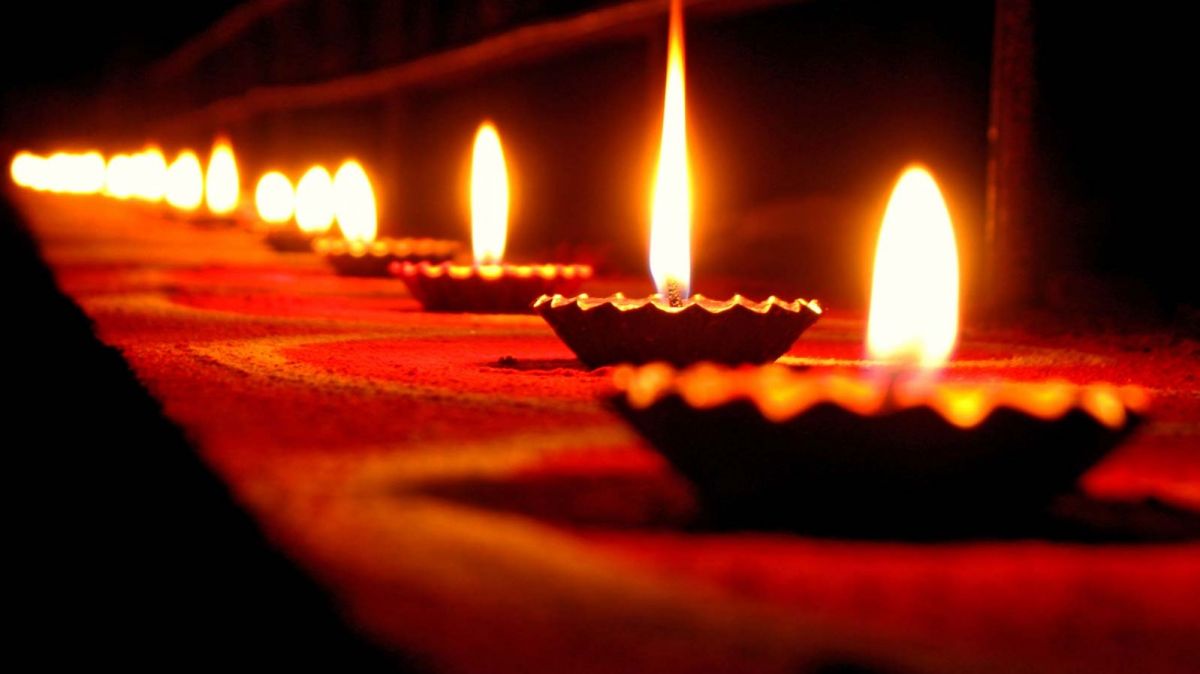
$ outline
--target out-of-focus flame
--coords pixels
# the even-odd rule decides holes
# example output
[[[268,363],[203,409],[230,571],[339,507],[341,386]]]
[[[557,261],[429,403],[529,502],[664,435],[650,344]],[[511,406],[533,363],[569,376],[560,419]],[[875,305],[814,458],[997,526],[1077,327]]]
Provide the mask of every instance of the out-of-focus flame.
[[[12,177],[13,185],[20,187],[29,187],[34,179],[34,175],[37,171],[36,164],[41,158],[31,152],[23,150],[12,156],[12,161],[8,163],[8,176]]]
[[[507,169],[501,143],[495,126],[490,122],[483,122],[474,137],[472,160],[470,191],[473,254],[477,265],[493,265],[502,262],[506,243],[509,207],[509,190]]]
[[[295,201],[295,192],[289,179],[278,171],[272,171],[263,175],[258,181],[255,192],[255,204],[259,217],[265,222],[273,224],[284,223],[291,219],[294,211]]]
[[[933,176],[924,167],[912,166],[905,170],[896,184],[885,212],[876,250],[866,345],[871,358],[934,369],[943,365],[954,348],[958,332],[959,268],[954,230],[945,202]]]
[[[25,188],[33,188],[42,183],[45,159],[28,151],[20,151],[12,159],[10,165],[10,176],[15,185]]]
[[[168,168],[166,174],[166,183],[165,198],[168,204],[178,209],[190,211],[197,209],[200,205],[204,195],[204,180],[203,171],[198,156],[190,150],[185,150],[178,155]]]
[[[15,185],[40,191],[73,194],[93,194],[101,191],[105,183],[105,160],[97,150],[80,153],[57,152],[46,158],[23,150],[14,157],[10,165],[10,173]]]
[[[134,196],[147,201],[154,202],[162,200],[166,191],[166,183],[167,163],[161,150],[156,147],[151,147],[133,156],[134,165]]]
[[[301,231],[311,234],[319,234],[328,231],[332,226],[335,215],[335,202],[332,179],[327,170],[321,166],[312,166],[302,177],[297,186],[295,193],[295,216],[297,225]]]
[[[35,155],[27,151],[20,151],[14,155],[10,161],[10,177],[13,183],[21,187],[27,187],[31,173],[31,166],[36,163],[37,159]]]
[[[106,174],[106,163],[103,155],[98,151],[89,151],[79,156],[76,162],[75,176],[76,180],[73,186],[73,192],[83,194],[95,194],[101,192],[105,184]]]
[[[666,88],[661,143],[654,185],[650,243],[650,270],[659,291],[671,298],[685,299],[690,291],[691,269],[690,249],[691,211],[691,191],[686,132],[683,14],[680,0],[671,0]]]
[[[27,174],[21,177],[35,190],[72,194],[92,194],[100,191],[104,184],[105,165],[103,157],[97,151],[82,153],[57,152],[48,157],[43,158],[32,155],[24,158],[17,172]]]
[[[110,158],[106,166],[104,194],[122,200],[130,198],[136,194],[136,170],[134,158],[127,154],[116,154]]]
[[[228,215],[236,209],[240,195],[239,173],[232,149],[228,141],[224,139],[218,139],[212,150],[205,176],[205,200],[208,210],[215,215]]]
[[[55,193],[69,192],[72,184],[77,180],[77,169],[74,156],[65,152],[55,152],[48,157],[44,166],[46,171],[43,176],[41,188]]]
[[[336,172],[333,181],[333,186],[336,220],[344,238],[348,240],[366,242],[374,241],[377,235],[377,211],[374,193],[369,179],[364,169],[356,160],[346,160]]]

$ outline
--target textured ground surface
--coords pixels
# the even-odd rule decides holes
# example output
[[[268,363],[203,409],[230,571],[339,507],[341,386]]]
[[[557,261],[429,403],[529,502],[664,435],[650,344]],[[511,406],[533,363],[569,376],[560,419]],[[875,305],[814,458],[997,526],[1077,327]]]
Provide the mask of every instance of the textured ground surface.
[[[538,318],[424,315],[396,281],[338,279],[312,256],[273,254],[248,232],[198,228],[131,206],[77,198],[24,195],[21,206],[62,288],[94,319],[99,338],[120,349],[138,376],[278,545],[333,593],[360,628],[441,670],[471,672],[714,672],[789,672],[807,664],[856,662],[891,671],[1200,671],[1200,544],[1156,541],[1084,543],[1043,537],[919,544],[817,539],[778,533],[704,532],[688,526],[696,509],[687,485],[596,400],[607,388],[607,371],[585,372]],[[950,376],[1142,383],[1155,395],[1155,417],[1136,438],[1087,475],[1084,486],[1097,499],[1157,500],[1185,512],[1200,512],[1200,344],[1163,336],[1089,337],[967,333]],[[791,357],[812,360],[859,357],[863,325],[834,311],[797,343]],[[1126,535],[1159,509],[1134,510],[1114,526]]]

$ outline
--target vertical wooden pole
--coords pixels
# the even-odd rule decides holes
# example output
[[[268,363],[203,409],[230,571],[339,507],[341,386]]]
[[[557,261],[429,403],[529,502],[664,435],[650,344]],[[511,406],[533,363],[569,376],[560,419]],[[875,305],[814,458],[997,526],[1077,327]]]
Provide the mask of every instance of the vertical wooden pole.
[[[988,135],[989,157],[984,249],[985,292],[989,319],[1005,316],[1036,303],[1039,295],[1039,277],[1035,234],[1038,230],[1034,146],[1033,111],[1035,87],[1032,0],[996,0]]]

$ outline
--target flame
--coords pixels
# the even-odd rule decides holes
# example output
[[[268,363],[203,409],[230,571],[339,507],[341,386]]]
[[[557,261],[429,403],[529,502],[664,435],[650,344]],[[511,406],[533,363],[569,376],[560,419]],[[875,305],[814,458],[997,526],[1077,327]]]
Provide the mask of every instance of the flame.
[[[211,152],[205,180],[205,200],[208,210],[215,215],[226,215],[233,212],[238,204],[240,193],[239,174],[235,158],[228,140],[218,138]]]
[[[162,200],[166,191],[166,185],[167,163],[161,150],[156,147],[151,147],[133,156],[133,195],[144,200],[154,202]]]
[[[97,150],[81,153],[57,152],[46,158],[23,150],[14,156],[10,165],[10,174],[13,182],[19,186],[40,191],[74,194],[93,194],[101,191],[105,183],[105,159]]]
[[[127,154],[117,154],[110,158],[105,168],[105,177],[104,194],[122,200],[130,198],[135,195],[136,188],[135,184],[136,180],[135,173],[134,158]]]
[[[55,152],[48,158],[47,162],[49,182],[48,187],[50,191],[58,192],[65,191],[66,186],[72,181],[72,177],[73,168],[70,155],[63,152]]]
[[[364,169],[357,161],[347,160],[338,169],[333,180],[333,189],[336,220],[345,239],[353,241],[370,242],[375,240],[377,235],[377,213],[375,197],[370,181]]]
[[[670,10],[669,42],[666,86],[661,143],[653,193],[650,246],[650,269],[659,292],[670,297],[686,298],[690,290],[691,271],[690,248],[691,208],[691,193],[686,132],[683,19],[680,0],[672,0]]]
[[[483,265],[498,264],[502,261],[506,242],[509,206],[509,190],[507,168],[498,132],[492,123],[484,122],[479,128],[474,138],[471,174],[470,193],[473,253],[476,264]]]
[[[94,151],[83,153],[57,152],[46,158],[28,153],[15,158],[10,169],[13,173],[14,181],[34,190],[73,194],[92,194],[100,191],[104,184],[105,163],[102,155]]]
[[[43,178],[45,158],[27,151],[20,151],[12,159],[10,165],[10,176],[15,185],[26,188],[34,188],[42,182]]]
[[[75,156],[72,175],[73,179],[70,191],[79,194],[95,194],[101,192],[105,184],[106,174],[106,163],[103,155],[97,151],[91,151]]]
[[[265,222],[275,224],[284,223],[291,219],[295,205],[295,192],[289,179],[278,171],[272,171],[263,175],[258,181],[255,192],[255,200],[256,208],[260,218]]]
[[[179,209],[191,211],[197,209],[203,200],[204,188],[204,179],[200,161],[196,154],[188,149],[178,155],[168,168],[166,174],[166,181],[165,200],[172,206]]]
[[[296,188],[295,195],[295,216],[297,224],[301,231],[311,234],[323,233],[329,230],[333,223],[335,215],[335,205],[332,178],[323,166],[313,166],[303,175]]]
[[[65,192],[70,191],[70,186],[76,179],[76,167],[73,155],[63,152],[55,152],[48,157],[44,165],[44,171],[40,184],[41,189],[53,192]]]
[[[896,184],[885,212],[876,250],[866,346],[871,358],[919,365],[924,368],[937,368],[944,364],[954,347],[958,328],[959,269],[954,230],[945,202],[932,175],[923,167],[913,166],[906,169]]]

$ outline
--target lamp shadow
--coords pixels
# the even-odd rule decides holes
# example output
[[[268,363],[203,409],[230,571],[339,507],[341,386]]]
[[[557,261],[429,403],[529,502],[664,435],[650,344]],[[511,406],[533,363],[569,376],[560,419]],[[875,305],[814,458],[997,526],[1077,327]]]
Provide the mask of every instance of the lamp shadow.
[[[1158,543],[1200,540],[1200,514],[1151,499],[1136,501],[1107,500],[1076,492],[1057,496],[1046,507],[1023,510],[1009,508],[957,510],[955,504],[947,503],[937,510],[901,508],[890,511],[886,503],[864,503],[861,509],[849,512],[812,508],[805,512],[785,512],[759,504],[725,505],[719,508],[698,507],[699,516],[689,524],[690,529],[717,532],[756,530],[792,533],[811,537],[908,542],[938,542],[1000,540],[1042,540],[1050,542],[1089,543]]]
[[[425,483],[416,489],[417,493],[477,508],[521,515],[557,524],[587,528],[622,529],[683,529],[696,519],[695,503],[686,484],[668,472],[658,474],[607,472],[584,474],[575,472],[559,473],[543,471],[516,475],[503,479],[481,479],[452,480]]]
[[[637,471],[559,472],[549,469],[501,478],[474,478],[425,483],[416,489],[420,494],[476,508],[521,515],[555,524],[588,529],[642,529],[697,533],[770,532],[829,539],[922,542],[1031,539],[1075,543],[1157,543],[1200,540],[1200,514],[1156,501],[1108,501],[1077,493],[1060,496],[1047,507],[1023,512],[1008,510],[955,512],[951,503],[935,516],[905,510],[894,516],[885,515],[886,504],[875,505],[878,517],[865,517],[863,512],[846,513],[817,509],[780,516],[781,511],[762,503],[715,509],[699,501],[687,481],[667,470],[655,472]]]
[[[517,358],[510,356],[504,356],[500,358],[482,364],[486,367],[531,372],[546,372],[558,370],[571,370],[581,372],[592,372],[592,370],[583,365],[580,361],[574,358],[545,358],[541,359]]]

